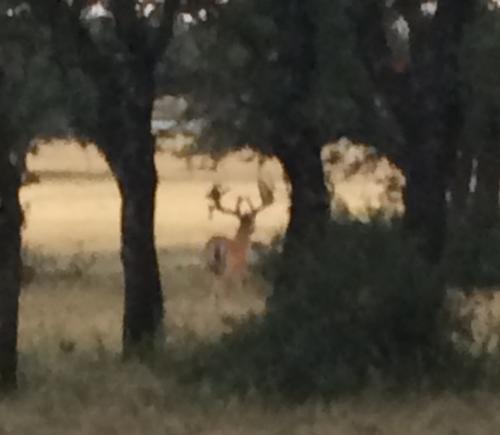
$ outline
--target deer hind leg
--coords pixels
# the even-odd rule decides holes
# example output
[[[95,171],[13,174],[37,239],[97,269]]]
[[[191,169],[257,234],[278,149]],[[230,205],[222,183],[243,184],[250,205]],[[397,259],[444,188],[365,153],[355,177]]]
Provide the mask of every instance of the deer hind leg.
[[[230,293],[231,285],[230,281],[227,276],[223,275],[214,275],[211,281],[211,288],[209,298],[210,298],[210,302],[216,312],[222,312],[226,301],[227,301],[229,293]]]
[[[208,304],[207,308],[209,308],[211,312],[212,310],[216,313],[220,312],[221,304],[219,290],[221,281],[219,276],[215,276],[211,278],[210,286],[210,290],[208,296]]]
[[[247,267],[240,272],[240,286],[244,288],[249,286],[248,285],[251,283],[251,274]]]

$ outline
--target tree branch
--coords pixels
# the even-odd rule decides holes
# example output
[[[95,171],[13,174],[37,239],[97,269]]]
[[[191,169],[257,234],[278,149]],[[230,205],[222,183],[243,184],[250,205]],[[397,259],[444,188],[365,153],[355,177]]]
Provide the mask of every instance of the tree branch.
[[[136,54],[146,54],[144,50],[147,48],[147,29],[144,23],[138,16],[135,8],[136,4],[135,0],[109,0],[110,8],[115,20],[116,32],[118,37],[131,53]]]
[[[88,0],[73,0],[72,4],[71,4],[70,8],[75,16],[80,17],[83,10],[88,3]]]
[[[159,27],[155,33],[151,49],[151,53],[155,59],[158,59],[166,49],[173,36],[174,25],[175,19],[181,4],[180,0],[164,0],[162,13]]]
[[[351,15],[354,25],[356,36],[356,50],[370,77],[378,93],[382,95],[394,116],[403,128],[408,125],[411,114],[409,114],[411,90],[410,74],[408,70],[400,71],[394,69],[392,65],[393,54],[388,42],[385,26],[385,6],[381,0],[361,0],[354,8]]]
[[[444,124],[444,128],[448,146],[443,151],[446,157],[442,160],[449,166],[441,169],[449,173],[451,164],[455,156],[456,147],[463,123],[464,115],[463,102],[457,89],[459,89],[461,79],[459,73],[459,51],[466,24],[473,19],[476,5],[475,0],[439,0],[434,19],[432,23],[429,46],[433,48],[431,59],[435,77],[436,77],[435,88],[436,97],[442,102],[442,111],[441,116]]]
[[[409,28],[409,50],[411,61],[418,61],[424,52],[429,49],[429,40],[427,32],[426,33],[427,28],[421,6],[421,0],[396,0],[394,7],[401,15],[405,20]]]
[[[439,0],[438,5],[433,22],[432,33],[433,43],[438,44],[438,48],[442,50],[446,50],[446,45],[451,44],[452,49],[457,49],[456,45],[460,43],[462,38],[464,28],[467,23],[471,21],[475,10],[475,0]]]
[[[88,4],[88,0],[74,0],[70,6],[66,1],[57,0],[28,0],[31,8],[37,18],[43,23],[50,28],[55,51],[64,64],[74,64],[74,60],[78,59],[82,69],[92,65],[100,65],[104,59],[100,54],[99,49],[89,34],[81,19],[82,11]]]
[[[421,0],[396,0],[394,4],[394,8],[400,13],[408,24],[409,28],[417,28],[421,25],[422,21],[423,15],[421,7]]]
[[[390,69],[392,53],[387,40],[384,25],[384,21],[383,4],[378,0],[365,0],[352,8],[352,17],[357,41],[356,48],[361,60],[373,81],[379,87],[383,87],[387,81],[391,79],[394,74]]]
[[[74,0],[71,6],[65,1],[57,0],[28,0],[34,14],[36,18],[50,29],[55,62],[65,77],[72,68],[79,68],[93,81],[96,86],[102,89],[107,89],[106,78],[113,67],[112,63],[108,57],[101,53],[98,46],[92,38],[83,22],[82,13],[89,1],[85,0]],[[95,130],[83,132],[87,136],[94,136]]]

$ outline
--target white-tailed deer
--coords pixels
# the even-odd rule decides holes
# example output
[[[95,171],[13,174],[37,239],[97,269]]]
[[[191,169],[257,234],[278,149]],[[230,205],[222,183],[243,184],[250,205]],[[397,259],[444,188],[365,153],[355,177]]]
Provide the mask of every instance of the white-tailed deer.
[[[239,220],[239,226],[234,237],[230,238],[223,236],[214,236],[206,243],[204,251],[205,261],[209,270],[224,281],[226,285],[230,283],[236,283],[240,284],[247,278],[249,257],[251,246],[251,237],[255,229],[255,223],[258,213],[270,206],[274,201],[274,189],[260,178],[258,184],[261,201],[261,206],[255,207],[249,197],[238,197],[234,209],[226,207],[222,204],[222,198],[228,191],[218,184],[214,185],[207,196],[211,201],[209,208],[210,218],[214,211],[234,216]],[[248,207],[248,211],[242,211],[242,206],[245,201]]]

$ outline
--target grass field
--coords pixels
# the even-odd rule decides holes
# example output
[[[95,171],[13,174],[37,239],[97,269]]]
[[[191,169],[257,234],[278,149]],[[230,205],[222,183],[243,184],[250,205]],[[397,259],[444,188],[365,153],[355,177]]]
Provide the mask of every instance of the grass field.
[[[295,407],[281,406],[254,395],[246,399],[217,396],[209,385],[187,386],[179,384],[174,373],[167,369],[163,372],[132,363],[122,364],[118,358],[122,309],[121,277],[118,256],[118,194],[103,163],[92,150],[83,151],[73,147],[51,146],[30,161],[30,166],[41,173],[43,183],[24,189],[21,199],[30,206],[25,242],[29,249],[29,259],[38,269],[38,275],[24,290],[21,301],[19,346],[20,350],[21,388],[12,398],[0,402],[0,434],[65,434],[119,435],[138,434],[297,434],[380,435],[419,434],[459,435],[500,433],[499,399],[485,391],[459,397],[451,395],[429,396],[418,394],[395,400],[373,391],[327,405],[314,402]],[[263,307],[264,286],[256,280],[249,288],[228,295],[217,308],[214,302],[210,277],[200,267],[198,257],[202,243],[214,232],[232,234],[237,224],[229,218],[216,216],[209,221],[204,197],[212,181],[222,181],[231,186],[233,197],[241,192],[257,198],[256,165],[240,163],[236,157],[222,164],[218,174],[205,171],[187,172],[183,162],[163,156],[157,159],[161,180],[158,196],[157,238],[167,302],[167,323],[172,347],[181,346],[193,335],[204,340],[216,339],[226,328],[221,315],[241,316],[250,311],[259,312]],[[256,239],[267,241],[286,224],[286,195],[278,165],[272,164],[265,169],[277,183],[277,203],[258,218]],[[351,185],[338,188],[353,208],[361,204],[367,186]]]

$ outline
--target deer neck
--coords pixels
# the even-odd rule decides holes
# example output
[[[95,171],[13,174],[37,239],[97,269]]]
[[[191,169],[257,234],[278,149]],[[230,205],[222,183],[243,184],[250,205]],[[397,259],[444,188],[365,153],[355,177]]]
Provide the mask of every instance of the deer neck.
[[[250,244],[251,235],[249,231],[247,229],[243,228],[240,227],[236,233],[235,238],[234,236],[234,241],[239,244],[244,245]]]

